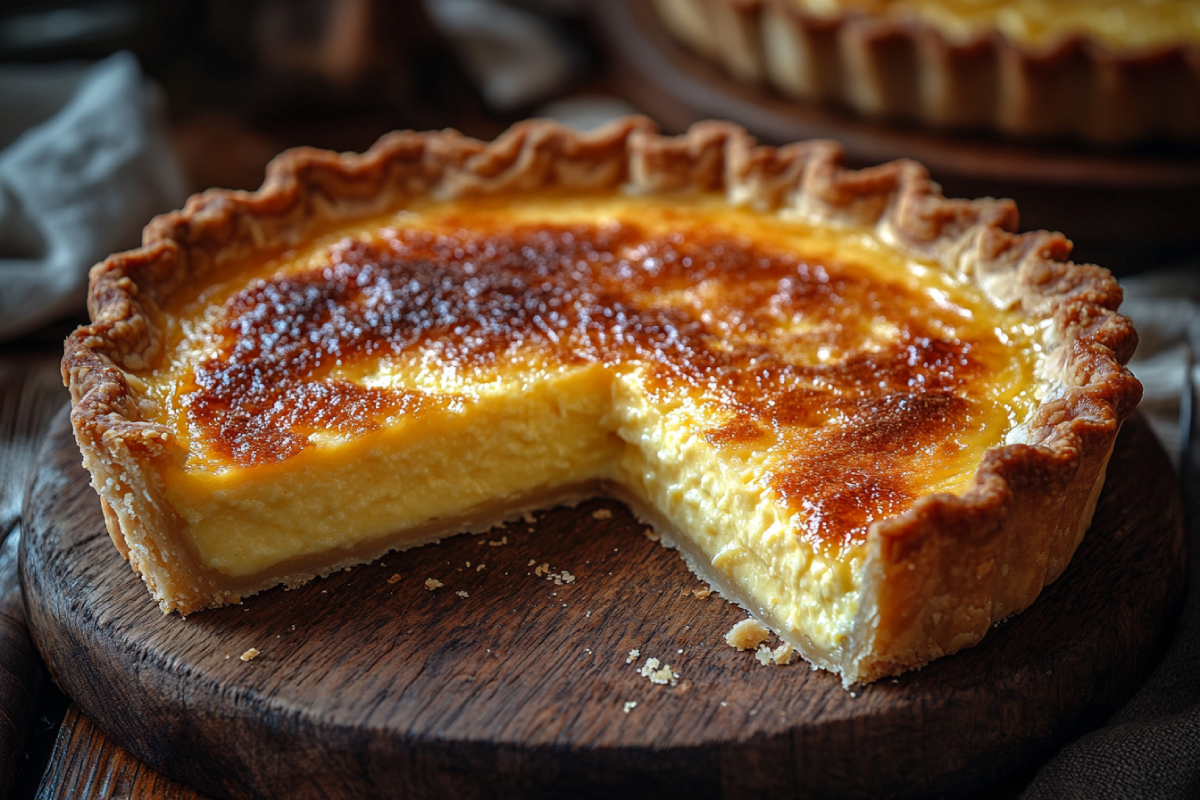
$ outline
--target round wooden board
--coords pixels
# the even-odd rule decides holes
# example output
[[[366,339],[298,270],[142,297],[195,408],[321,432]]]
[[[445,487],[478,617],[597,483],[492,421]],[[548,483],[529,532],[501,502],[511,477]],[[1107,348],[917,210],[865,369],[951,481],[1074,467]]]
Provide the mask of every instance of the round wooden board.
[[[991,632],[981,645],[907,675],[847,693],[835,677],[799,663],[770,668],[724,644],[722,635],[745,614],[716,595],[700,600],[690,592],[701,587],[676,554],[651,542],[625,508],[609,499],[539,514],[537,520],[402,553],[288,591],[270,590],[236,606],[180,617],[162,615],[111,543],[64,414],[51,429],[27,497],[21,569],[30,626],[55,680],[104,732],[152,766],[205,792],[224,797],[706,797],[895,796],[978,790],[1015,771],[1027,769],[1061,743],[1100,721],[1126,698],[1147,672],[1169,632],[1184,576],[1183,515],[1171,468],[1142,420],[1133,418],[1119,437],[1093,526],[1069,570],[1026,612]],[[670,665],[681,676],[676,687],[655,685],[637,672],[650,656]],[[576,576],[565,586],[537,575],[531,563]],[[261,655],[245,663],[238,656],[253,646]],[[445,584],[430,591],[428,577]]]
[[[1081,259],[1095,259],[1110,267],[1146,268],[1148,247],[1168,256],[1200,247],[1200,213],[1195,199],[1200,190],[1200,147],[1150,146],[1134,151],[1104,151],[1059,144],[1008,141],[984,136],[945,133],[908,125],[875,121],[819,105],[801,103],[764,88],[740,83],[720,68],[677,44],[668,34],[647,0],[597,0],[591,6],[617,71],[615,83],[634,103],[675,133],[701,119],[729,119],[743,125],[767,143],[778,144],[814,138],[832,138],[843,144],[852,165],[865,166],[899,158],[913,158],[926,165],[951,197],[1005,196],[1018,201],[1024,229],[1063,230],[1081,245]],[[1127,259],[1134,263],[1113,265]]]

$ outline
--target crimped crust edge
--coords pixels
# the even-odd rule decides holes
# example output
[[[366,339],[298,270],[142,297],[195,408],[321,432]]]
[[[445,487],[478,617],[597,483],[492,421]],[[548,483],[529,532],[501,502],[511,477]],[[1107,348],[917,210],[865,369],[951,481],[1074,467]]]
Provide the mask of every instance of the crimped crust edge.
[[[1130,321],[1117,313],[1122,292],[1106,269],[1068,262],[1070,244],[1060,233],[1016,233],[1016,208],[1009,200],[946,200],[921,165],[905,160],[853,172],[841,167],[841,148],[829,142],[804,142],[780,148],[761,147],[738,125],[702,122],[680,137],[660,137],[650,122],[633,116],[587,134],[539,119],[519,124],[490,144],[452,132],[388,134],[363,155],[300,148],[273,160],[262,188],[254,193],[212,190],[191,198],[183,210],[158,217],[145,229],[142,248],[112,256],[90,272],[89,302],[92,321],[67,338],[62,373],[73,397],[72,425],[102,503],[110,533],[164,610],[184,613],[240,600],[240,596],[194,576],[191,560],[166,534],[177,523],[157,477],[159,465],[184,457],[170,430],[142,418],[133,374],[159,356],[158,305],[171,294],[222,264],[256,250],[296,242],[317,222],[376,214],[420,195],[444,198],[555,187],[585,190],[621,187],[631,192],[724,191],[731,202],[784,211],[813,224],[871,227],[891,245],[969,276],[996,303],[1048,321],[1046,372],[1048,395],[1014,443],[988,452],[971,488],[961,497],[929,494],[903,515],[874,524],[868,537],[867,590],[847,646],[819,663],[850,684],[905,671],[979,641],[994,623],[1023,609],[1064,569],[1087,528],[1118,428],[1140,400],[1141,387],[1124,366],[1137,343]],[[308,572],[277,581],[300,582],[313,575]]]

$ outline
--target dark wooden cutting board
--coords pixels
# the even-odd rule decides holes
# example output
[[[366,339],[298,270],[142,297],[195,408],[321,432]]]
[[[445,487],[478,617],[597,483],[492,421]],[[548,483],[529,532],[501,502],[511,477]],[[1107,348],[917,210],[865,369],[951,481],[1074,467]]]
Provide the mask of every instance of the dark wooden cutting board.
[[[624,507],[605,499],[538,515],[538,520],[403,553],[292,590],[271,590],[235,607],[164,618],[111,543],[64,416],[58,417],[49,435],[27,499],[21,568],[30,627],[54,678],[103,732],[151,766],[205,792],[224,797],[674,797],[926,796],[934,792],[975,792],[1032,765],[1115,709],[1146,674],[1170,630],[1184,575],[1182,511],[1170,465],[1139,417],[1129,421],[1118,442],[1093,526],[1069,570],[1027,612],[993,630],[981,645],[902,677],[848,693],[834,676],[799,663],[771,668],[723,644],[723,634],[745,614],[719,597],[693,597],[700,585],[675,554],[650,541]],[[670,664],[680,676],[676,687],[653,685],[637,671],[649,656]],[[533,563],[575,576],[564,586],[535,574]],[[631,649],[642,652],[637,666],[625,663]],[[252,647],[261,654],[250,662],[238,657]]]

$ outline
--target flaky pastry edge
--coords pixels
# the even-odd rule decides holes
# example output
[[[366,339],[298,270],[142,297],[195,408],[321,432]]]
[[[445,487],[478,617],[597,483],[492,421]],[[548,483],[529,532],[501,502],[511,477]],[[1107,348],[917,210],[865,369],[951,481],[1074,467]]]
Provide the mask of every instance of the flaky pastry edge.
[[[91,269],[88,300],[91,321],[67,338],[61,373],[72,395],[71,423],[114,543],[143,579],[163,611],[187,613],[229,603],[278,583],[293,585],[379,554],[298,572],[234,593],[196,571],[191,555],[170,535],[178,519],[164,495],[159,468],[187,457],[171,429],[145,419],[136,374],[162,355],[162,333],[153,322],[164,299],[223,264],[269,247],[296,245],[317,225],[384,213],[420,196],[441,199],[545,189],[612,190],[646,194],[722,190],[730,203],[787,214],[809,224],[867,229],[902,253],[934,261],[971,279],[992,302],[1045,322],[1044,399],[1007,445],[987,452],[970,488],[960,497],[942,494],[922,496],[908,513],[874,523],[869,530],[862,603],[847,643],[833,654],[803,653],[816,664],[840,673],[848,685],[902,672],[979,641],[993,624],[1024,609],[1066,567],[1090,523],[1118,428],[1140,400],[1141,386],[1124,366],[1138,341],[1130,321],[1116,312],[1123,293],[1106,269],[1068,262],[1071,245],[1059,232],[1016,233],[1018,212],[1011,200],[947,200],[922,166],[907,159],[861,170],[844,170],[840,146],[819,140],[777,148],[758,146],[742,127],[722,122],[701,122],[679,137],[662,137],[646,118],[630,117],[585,134],[543,119],[520,123],[489,144],[449,131],[388,133],[363,155],[300,148],[283,153],[270,163],[263,186],[253,193],[215,189],[191,197],[183,210],[159,216],[146,227],[141,248],[114,255]]]

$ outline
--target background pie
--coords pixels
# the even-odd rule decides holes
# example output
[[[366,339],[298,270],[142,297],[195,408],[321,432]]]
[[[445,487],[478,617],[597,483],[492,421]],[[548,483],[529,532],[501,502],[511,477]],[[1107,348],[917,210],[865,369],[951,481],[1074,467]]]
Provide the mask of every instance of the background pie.
[[[1195,142],[1200,136],[1200,20],[1192,0],[778,0],[654,0],[660,16],[676,38],[747,82],[766,82],[795,99],[838,103],[864,115],[908,119],[943,128],[989,130],[1020,137],[1071,137],[1104,144],[1128,143],[1153,137]]]

